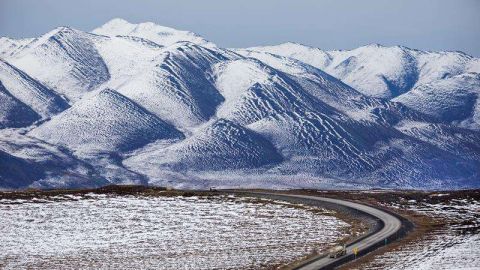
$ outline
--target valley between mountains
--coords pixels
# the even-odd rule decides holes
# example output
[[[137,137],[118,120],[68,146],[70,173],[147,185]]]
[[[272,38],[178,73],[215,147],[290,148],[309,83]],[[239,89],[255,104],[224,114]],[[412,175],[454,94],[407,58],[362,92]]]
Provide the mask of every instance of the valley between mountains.
[[[350,50],[325,51],[295,43],[236,49],[222,48],[196,34],[148,23],[133,24],[121,19],[115,19],[89,33],[63,26],[36,38],[26,39],[0,38],[0,189],[97,187],[112,184],[135,184],[165,186],[179,188],[239,187],[248,188],[358,188],[451,189],[480,187],[480,59],[461,52],[427,52],[399,46],[389,47],[373,44]]]

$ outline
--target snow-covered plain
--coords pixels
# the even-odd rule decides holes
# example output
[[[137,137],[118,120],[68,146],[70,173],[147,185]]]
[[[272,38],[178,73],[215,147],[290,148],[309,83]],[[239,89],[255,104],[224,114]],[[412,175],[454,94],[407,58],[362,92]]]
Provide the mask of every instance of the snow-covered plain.
[[[456,199],[448,202],[435,204],[423,202],[409,201],[407,206],[398,204],[388,205],[391,207],[397,207],[426,215],[433,218],[440,218],[447,221],[448,226],[429,233],[425,235],[413,243],[410,243],[378,256],[371,262],[358,269],[373,270],[388,269],[397,270],[427,270],[480,269],[480,201],[471,199]]]
[[[0,268],[5,269],[159,269],[259,269],[289,263],[316,250],[324,250],[345,235],[350,225],[330,215],[328,211],[310,207],[294,207],[288,202],[229,197],[141,197],[86,194],[86,196],[62,195],[45,199],[13,200],[1,199],[0,207]]]

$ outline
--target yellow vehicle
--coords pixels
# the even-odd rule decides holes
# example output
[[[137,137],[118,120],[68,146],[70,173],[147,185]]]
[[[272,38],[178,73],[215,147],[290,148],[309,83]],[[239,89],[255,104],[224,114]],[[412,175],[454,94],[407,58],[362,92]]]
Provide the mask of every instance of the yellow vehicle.
[[[337,258],[342,256],[346,254],[346,247],[344,246],[339,246],[341,245],[333,247],[329,250],[329,257],[332,258]]]

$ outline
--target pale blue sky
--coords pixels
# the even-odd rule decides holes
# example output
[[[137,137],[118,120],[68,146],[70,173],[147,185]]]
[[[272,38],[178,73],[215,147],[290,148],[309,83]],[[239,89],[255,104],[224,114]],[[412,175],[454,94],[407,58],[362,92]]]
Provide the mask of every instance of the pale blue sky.
[[[56,27],[65,25],[88,31],[118,16],[134,23],[148,21],[171,27],[195,32],[223,47],[243,47],[259,45],[276,44],[288,41],[293,41],[325,49],[348,49],[371,43],[379,43],[385,45],[402,45],[414,48],[432,50],[460,50],[475,56],[480,56],[480,0],[356,0],[239,0],[233,1],[221,0],[64,0],[0,0],[0,36],[19,37],[32,37],[40,35]]]

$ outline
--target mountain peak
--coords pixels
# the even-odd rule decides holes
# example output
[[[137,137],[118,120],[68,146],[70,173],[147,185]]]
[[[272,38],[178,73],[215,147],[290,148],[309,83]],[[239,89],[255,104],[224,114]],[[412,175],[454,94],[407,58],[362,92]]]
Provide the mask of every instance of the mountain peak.
[[[345,50],[348,51],[352,51],[364,48],[371,49],[376,49],[393,50],[412,51],[420,51],[418,50],[412,49],[408,47],[400,45],[395,45],[389,46],[377,43],[372,43],[356,48],[349,50]]]
[[[65,26],[61,26],[56,28],[51,31],[50,31],[43,35],[44,37],[48,37],[55,36],[59,34],[66,34],[78,32],[82,32],[79,30],[78,30]]]
[[[112,19],[103,25],[130,25],[133,23],[128,22],[128,21],[122,18],[116,18]]]
[[[296,48],[306,50],[316,50],[321,51],[321,49],[316,47],[314,47],[307,45],[301,43],[288,41],[289,42],[282,43],[276,46],[279,46],[277,47],[290,48]]]
[[[152,22],[132,23],[124,19],[120,18],[114,18],[98,28],[93,30],[94,33],[101,30],[118,31],[122,31],[127,32],[134,31],[140,29],[149,29],[157,31],[159,30],[166,31],[182,31],[176,29],[156,24],[156,23]]]
[[[136,24],[131,23],[123,19],[119,18],[114,18],[101,26],[97,28],[92,31],[94,33],[102,34],[106,34],[106,32],[129,32],[133,30],[136,26]]]
[[[368,44],[364,46],[361,47],[379,48],[383,48],[387,47],[383,45],[378,43],[372,43]]]
[[[34,39],[32,46],[38,46],[52,39],[59,39],[63,40],[66,37],[72,37],[84,34],[88,34],[87,33],[76,29],[65,26],[60,26],[46,33],[39,37]]]
[[[296,42],[288,41],[280,44],[278,45],[280,46],[295,46],[306,47],[310,47],[303,44]]]
[[[192,32],[180,30],[164,26],[162,26],[152,22],[147,22],[136,24],[131,23],[123,19],[117,18],[111,20],[100,27],[93,30],[92,33],[107,36],[131,36],[143,38],[154,42],[160,45],[167,46],[180,41],[187,41],[202,45],[203,46],[214,46],[213,44],[200,36]]]

